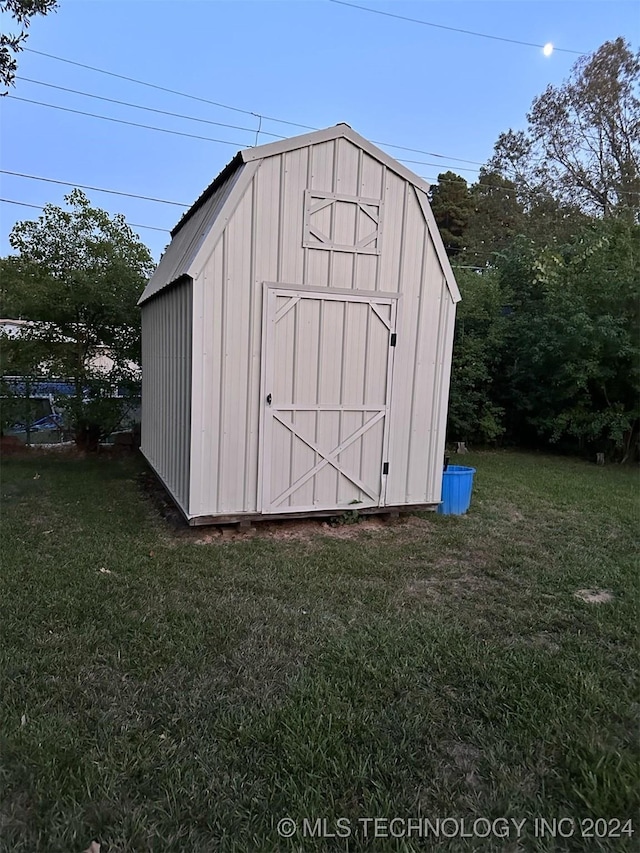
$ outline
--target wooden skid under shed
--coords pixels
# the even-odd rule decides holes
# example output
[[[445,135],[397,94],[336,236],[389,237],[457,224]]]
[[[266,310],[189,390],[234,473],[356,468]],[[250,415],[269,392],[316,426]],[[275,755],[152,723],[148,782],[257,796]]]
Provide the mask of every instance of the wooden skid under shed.
[[[280,521],[300,519],[316,519],[338,517],[348,512],[355,511],[359,516],[370,515],[385,516],[391,518],[398,517],[400,513],[405,514],[421,511],[436,511],[439,504],[418,504],[380,507],[368,507],[360,509],[356,506],[345,507],[343,513],[338,510],[324,510],[272,515],[258,513],[203,516],[186,519],[190,527],[207,526],[220,526],[232,524],[253,524],[254,522],[269,523]]]

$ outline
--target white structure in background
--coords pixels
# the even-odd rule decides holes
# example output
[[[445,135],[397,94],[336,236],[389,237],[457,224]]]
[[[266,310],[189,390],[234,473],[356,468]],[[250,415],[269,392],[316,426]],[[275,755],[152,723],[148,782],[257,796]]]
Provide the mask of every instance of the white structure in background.
[[[455,306],[461,298],[427,199],[428,184],[343,123],[338,126],[239,152],[174,228],[171,243],[142,295],[143,363],[142,450],[190,524],[212,523],[266,515],[286,515],[436,506],[440,502]]]
[[[0,342],[3,335],[9,338],[17,339],[30,333],[46,330],[47,324],[36,321],[17,319],[0,319]],[[98,373],[109,374],[115,363],[110,356],[110,348],[105,345],[99,345],[88,364],[89,369]],[[132,362],[128,362],[127,367],[134,377],[140,378],[140,366]],[[43,363],[41,367],[43,378],[47,376],[50,371],[49,364]],[[72,338],[64,337],[62,341],[72,342]]]

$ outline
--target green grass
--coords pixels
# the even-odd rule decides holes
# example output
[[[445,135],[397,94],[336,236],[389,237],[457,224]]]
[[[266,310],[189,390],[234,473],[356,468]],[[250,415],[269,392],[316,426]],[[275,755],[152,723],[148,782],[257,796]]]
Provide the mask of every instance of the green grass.
[[[487,453],[463,457],[477,468],[472,508],[467,517],[415,516],[395,525],[285,526],[299,535],[220,539],[201,531],[177,536],[138,484],[142,464],[132,459],[77,460],[42,456],[4,461],[2,472],[3,567],[0,576],[0,851],[74,853],[98,837],[103,851],[396,851],[631,851],[638,846],[637,640],[637,474],[631,470],[539,455]],[[518,847],[513,826],[509,838],[376,838],[357,821],[366,817],[449,818],[527,819]],[[634,820],[635,838],[581,838],[594,818]],[[303,837],[303,818],[326,818],[329,831],[340,817],[350,820],[351,838]],[[570,838],[535,838],[534,819],[572,816],[578,823]],[[608,604],[585,604],[574,592],[587,588],[607,589],[614,597]],[[290,841],[278,837],[275,824],[286,815],[298,821],[299,830]]]

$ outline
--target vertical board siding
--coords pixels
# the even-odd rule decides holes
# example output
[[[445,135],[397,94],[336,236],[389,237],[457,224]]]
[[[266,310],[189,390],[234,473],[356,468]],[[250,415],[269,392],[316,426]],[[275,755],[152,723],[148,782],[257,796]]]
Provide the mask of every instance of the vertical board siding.
[[[261,394],[263,299],[263,282],[397,293],[397,345],[394,355],[386,494],[387,505],[437,502],[440,498],[441,475],[455,306],[414,188],[407,181],[347,140],[338,139],[265,158],[202,269],[194,271],[194,385],[190,514],[195,516],[259,511],[262,498],[258,492],[261,413],[265,404]],[[275,357],[281,369],[273,379],[278,394],[300,397],[300,388],[314,400],[358,400],[365,406],[385,379],[386,361],[377,340],[388,333],[379,318],[359,312],[342,301],[302,302],[282,318]],[[381,200],[380,255],[304,247],[304,195],[306,189]],[[272,493],[283,493],[296,475],[314,463],[314,452],[293,439],[290,429],[274,421],[271,452],[279,461],[270,471]],[[291,423],[321,446],[332,446],[366,422],[363,412],[293,413]],[[360,497],[357,489],[328,465],[284,501],[283,509],[302,502],[310,506],[332,493],[337,504]],[[376,480],[377,446],[383,446],[383,422],[379,423],[369,446],[357,441],[344,452],[344,459],[368,484]],[[366,235],[366,214],[335,205],[318,214],[322,233]],[[362,363],[362,353],[344,351],[351,339],[365,340],[375,363]],[[310,354],[321,349],[326,355],[317,365]],[[180,393],[171,404],[176,410],[181,404]]]
[[[433,380],[431,374],[433,363],[429,356],[433,344],[431,319],[433,315],[434,299],[438,301],[440,295],[437,288],[433,289],[429,287],[431,268],[434,255],[433,248],[426,229],[421,229],[423,241],[419,298],[416,308],[416,344],[411,381],[411,405],[409,417],[410,430],[408,439],[405,493],[408,501],[418,503],[424,501],[429,490],[424,486],[428,473],[429,448],[433,427],[429,390]],[[438,282],[441,277],[438,270],[435,277]]]
[[[284,177],[281,190],[283,194],[282,205],[282,219],[280,223],[283,251],[280,270],[280,281],[301,282],[303,269],[303,252],[302,248],[303,230],[303,216],[304,212],[303,199],[307,181],[307,167],[308,149],[304,148],[287,153],[284,157]]]
[[[191,419],[192,329],[192,285],[189,281],[174,286],[142,306],[142,451],[185,513],[189,512]]]
[[[447,287],[432,238],[428,230],[413,188],[407,187],[406,203],[403,213],[404,228],[400,259],[399,287],[402,293],[402,321],[399,325],[393,391],[392,418],[390,424],[390,470],[387,491],[387,503],[392,504],[431,503],[440,501],[442,467],[444,452],[453,323],[455,316],[455,307]]]
[[[278,260],[280,235],[282,231],[280,220],[280,174],[282,157],[273,157],[262,163],[259,170],[254,179],[256,209],[254,242],[253,249],[255,256],[256,270],[259,266],[261,274],[269,281],[277,281],[279,274]]]
[[[412,288],[416,284],[412,282],[403,282],[401,287],[400,276],[401,272],[400,267],[404,245],[404,218],[406,182],[387,169],[386,174],[385,197],[382,234],[381,238],[382,252],[380,258],[380,265],[379,278],[377,289],[388,292],[403,292],[408,286]]]
[[[441,306],[440,330],[436,375],[436,392],[434,396],[434,409],[432,419],[432,439],[430,463],[427,473],[428,477],[427,502],[437,502],[441,501],[442,477],[442,465],[445,449],[447,419],[455,320],[455,304],[450,297],[444,276],[442,283],[443,296]]]
[[[252,291],[250,282],[252,247],[252,194],[249,190],[241,201],[225,232],[224,308],[222,312],[222,321],[224,325],[224,352],[223,356],[221,421],[222,433],[219,462],[220,478],[224,486],[221,490],[222,511],[234,511],[244,506],[244,473],[248,418],[246,390],[249,379],[249,351],[247,347],[248,331],[251,317],[250,302]]]
[[[368,198],[383,198],[383,189],[384,167],[382,164],[367,154],[363,152],[360,177],[360,183],[358,195]]]
[[[198,446],[198,464],[194,464],[194,487],[192,491],[192,513],[196,515],[255,511],[257,498],[257,456],[260,373],[260,342],[258,321],[261,315],[260,289],[251,285],[255,274],[256,242],[271,242],[271,250],[264,253],[268,265],[277,264],[277,230],[264,238],[268,223],[262,221],[259,233],[254,208],[262,184],[268,205],[273,203],[274,193],[267,174],[267,180],[250,187],[238,205],[225,230],[222,238],[208,259],[201,278],[203,316],[200,394],[202,399],[200,423],[194,425],[194,441]],[[253,470],[253,481],[248,475]]]
[[[260,315],[254,294],[255,271],[256,265],[255,236],[257,220],[256,215],[257,180],[253,180],[251,188],[251,219],[248,225],[251,235],[249,280],[250,285],[247,291],[248,315],[246,344],[247,348],[247,378],[245,404],[247,432],[244,449],[245,457],[244,462],[243,511],[256,505],[256,491],[258,472],[256,458],[254,463],[253,445],[258,441],[258,428],[257,411],[253,403],[260,392],[259,377],[256,370],[259,365],[260,347],[257,351],[254,347],[256,314]]]
[[[334,169],[335,151],[337,142],[333,140],[321,144],[315,145],[310,148],[312,159],[311,182],[311,189],[327,192],[334,191]]]
[[[427,295],[422,291],[425,281],[424,270],[425,228],[424,221],[411,187],[403,181],[404,187],[401,220],[404,224],[398,258],[398,288],[403,295],[400,318],[398,325],[399,344],[396,350],[394,367],[392,416],[390,424],[390,468],[387,486],[387,498],[390,503],[412,502],[407,499],[406,486],[408,469],[416,467],[416,458],[411,456],[411,450],[418,454],[429,426],[428,420],[420,422],[415,421],[414,398],[428,380],[424,373],[416,376],[416,360],[421,341],[428,332],[420,322],[421,306],[430,308]],[[414,429],[418,431],[417,441],[412,441]]]
[[[340,139],[336,141],[338,152],[338,168],[335,183],[335,192],[347,195],[354,196],[358,195],[359,168],[358,167],[361,150],[346,139]]]

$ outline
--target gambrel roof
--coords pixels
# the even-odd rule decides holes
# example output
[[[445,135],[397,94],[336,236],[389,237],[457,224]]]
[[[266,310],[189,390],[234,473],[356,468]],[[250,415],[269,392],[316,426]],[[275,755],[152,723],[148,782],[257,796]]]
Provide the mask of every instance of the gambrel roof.
[[[142,304],[175,282],[197,274],[201,265],[200,255],[202,251],[210,252],[212,244],[219,238],[263,160],[298,149],[341,138],[346,139],[414,186],[418,201],[429,230],[452,300],[458,303],[460,296],[450,264],[428,201],[429,184],[402,164],[357,133],[347,124],[341,123],[332,127],[264,145],[242,150],[231,160],[181,219],[171,232],[172,240],[149,281],[138,303]]]

